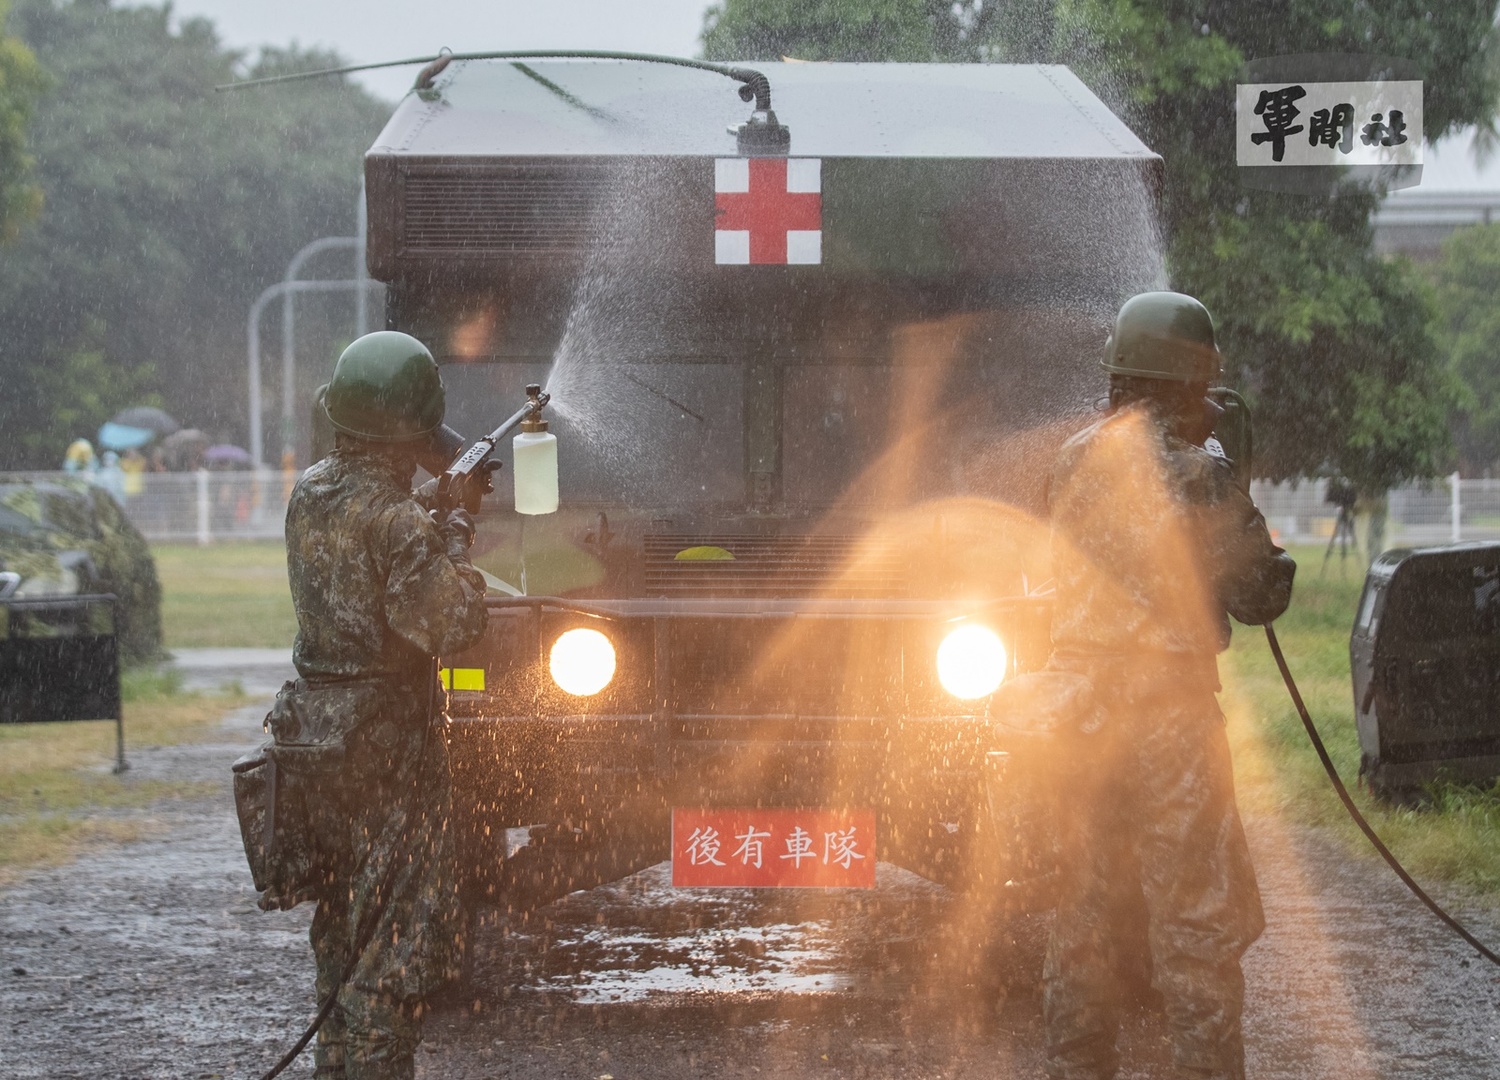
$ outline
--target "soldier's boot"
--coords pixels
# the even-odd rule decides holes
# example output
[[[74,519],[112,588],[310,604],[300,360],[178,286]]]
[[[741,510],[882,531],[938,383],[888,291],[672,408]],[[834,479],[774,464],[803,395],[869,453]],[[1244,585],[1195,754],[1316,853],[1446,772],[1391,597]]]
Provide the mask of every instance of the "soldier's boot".
[[[1221,1040],[1215,1042],[1185,1043],[1180,1037],[1173,1048],[1177,1080],[1245,1080],[1244,1053],[1238,1024],[1234,1024]]]
[[[1045,1071],[1050,1080],[1112,1080],[1118,1073],[1119,1057],[1117,1047],[1118,1019],[1116,1010],[1097,986],[1081,985],[1054,978],[1044,982],[1043,999],[1044,1013]]]
[[[1051,1080],[1110,1080],[1118,1074],[1119,1058],[1116,1044],[1119,1025],[1118,990],[1114,979],[1117,963],[1111,941],[1101,941],[1095,931],[1097,920],[1083,919],[1066,921],[1059,915],[1053,930],[1044,967],[1042,1002],[1045,1033],[1045,1070]]]
[[[1049,1080],[1112,1080],[1118,1074],[1118,1055],[1112,1040],[1092,1039],[1069,1044],[1056,1042],[1049,1031],[1045,1055],[1044,1069]]]
[[[1181,1080],[1244,1080],[1245,1072],[1242,1026],[1243,979],[1238,963],[1233,959],[1203,961],[1185,953],[1163,955],[1157,967],[1164,993],[1165,1012],[1173,1044],[1173,1060]]]
[[[349,1031],[344,1066],[344,1080],[415,1080],[414,1056],[417,1044],[416,1036],[376,1029],[368,1031]]]
[[[314,1047],[314,1080],[345,1080],[345,1042],[346,1036],[342,1011],[335,1007],[319,1029]]]
[[[1186,1066],[1179,1066],[1177,1070],[1177,1080],[1245,1080],[1245,1073],[1242,1067],[1238,1068],[1227,1068],[1203,1069]]]

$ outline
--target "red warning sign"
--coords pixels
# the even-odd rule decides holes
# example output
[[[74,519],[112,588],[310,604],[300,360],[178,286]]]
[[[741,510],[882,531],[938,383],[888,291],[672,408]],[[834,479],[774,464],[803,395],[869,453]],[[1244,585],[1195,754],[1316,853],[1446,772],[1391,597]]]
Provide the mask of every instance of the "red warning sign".
[[[875,815],[872,809],[674,809],[672,815],[672,881],[677,887],[766,887],[873,888],[875,881]]]

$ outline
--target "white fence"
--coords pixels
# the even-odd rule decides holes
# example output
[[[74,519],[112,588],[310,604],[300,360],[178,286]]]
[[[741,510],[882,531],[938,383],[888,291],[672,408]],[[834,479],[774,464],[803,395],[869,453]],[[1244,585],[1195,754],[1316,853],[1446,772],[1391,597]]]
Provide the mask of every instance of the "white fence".
[[[1384,547],[1421,546],[1469,540],[1500,540],[1500,479],[1460,479],[1456,475],[1389,491],[1385,506]],[[1333,540],[1339,517],[1338,507],[1326,501],[1327,480],[1308,480],[1297,483],[1252,483],[1252,496],[1282,543],[1326,543]],[[1358,541],[1362,546],[1366,540],[1370,514],[1379,508],[1362,503],[1357,508]]]
[[[146,473],[138,477],[139,491],[126,487],[121,500],[129,517],[148,539],[155,541],[208,543],[245,539],[280,539],[284,534],[285,507],[297,473],[265,470],[261,472]],[[1500,539],[1500,479],[1460,479],[1450,477],[1392,490],[1387,496],[1384,547],[1437,544],[1463,540]],[[1316,544],[1333,540],[1338,521],[1339,509],[1326,500],[1326,480],[1308,480],[1297,483],[1252,483],[1252,495],[1281,543]],[[1359,546],[1366,542],[1369,507],[1361,504],[1357,518]],[[37,480],[54,479],[63,474],[28,473]]]
[[[103,484],[115,494],[132,521],[150,541],[209,544],[218,541],[283,538],[286,502],[299,473],[274,471],[201,471],[193,472],[150,472],[131,477],[113,477]],[[38,481],[63,479],[63,473],[31,473],[23,475]],[[92,474],[96,484],[106,478]]]

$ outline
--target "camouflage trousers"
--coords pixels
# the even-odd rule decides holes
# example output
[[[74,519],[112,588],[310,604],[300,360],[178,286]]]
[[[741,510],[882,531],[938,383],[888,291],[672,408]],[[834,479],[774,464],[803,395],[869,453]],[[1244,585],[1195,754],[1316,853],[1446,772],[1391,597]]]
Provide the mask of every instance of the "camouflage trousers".
[[[1061,822],[1063,880],[1045,964],[1043,993],[1047,1075],[1058,1080],[1106,1080],[1116,1075],[1121,928],[1144,896],[1153,985],[1162,995],[1176,1064],[1182,1076],[1240,1080],[1244,1074],[1241,1020],[1244,988],[1239,959],[1264,928],[1262,908],[1235,799],[1227,738],[1211,686],[1115,696],[1104,729],[1091,736],[1076,735],[1069,755],[1075,763]]]
[[[318,1001],[336,992],[338,1001],[319,1032],[315,1053],[316,1077],[349,1080],[409,1080],[414,1074],[414,1055],[420,1040],[425,997],[456,976],[463,945],[456,881],[448,762],[440,729],[423,738],[419,722],[407,728],[379,720],[351,736],[346,767],[338,792],[321,802],[315,814],[318,835],[336,869],[330,884],[319,900],[310,935],[317,966]],[[361,942],[366,943],[346,981],[350,963]]]

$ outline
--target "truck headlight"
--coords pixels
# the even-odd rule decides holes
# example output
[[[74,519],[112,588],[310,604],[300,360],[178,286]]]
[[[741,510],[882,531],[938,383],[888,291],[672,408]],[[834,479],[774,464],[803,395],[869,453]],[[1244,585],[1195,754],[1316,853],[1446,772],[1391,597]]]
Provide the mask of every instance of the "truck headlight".
[[[942,686],[953,696],[962,700],[974,700],[992,694],[1004,679],[1008,657],[1006,647],[997,634],[987,627],[976,624],[965,624],[954,629],[943,639],[937,651],[937,672]]]
[[[558,636],[551,649],[549,659],[550,672],[556,685],[566,693],[576,696],[591,696],[600,692],[611,682],[616,670],[616,651],[608,637],[599,631],[588,628],[573,628]]]

